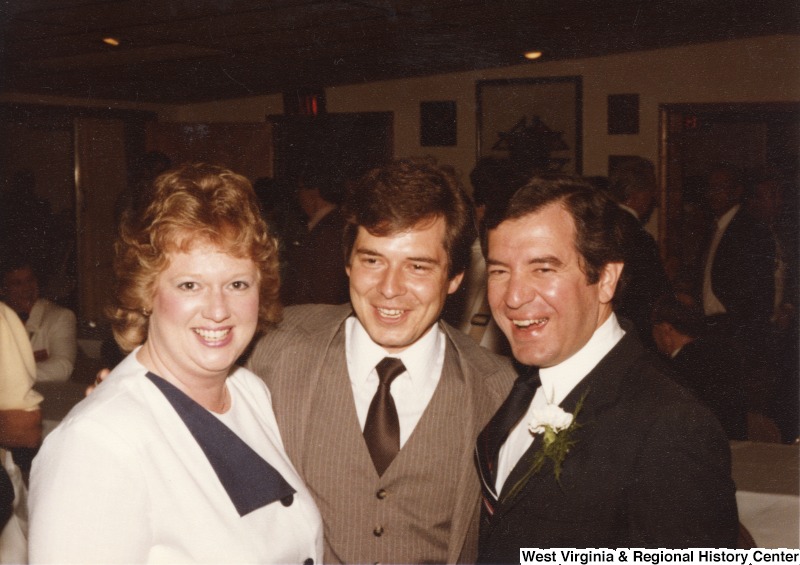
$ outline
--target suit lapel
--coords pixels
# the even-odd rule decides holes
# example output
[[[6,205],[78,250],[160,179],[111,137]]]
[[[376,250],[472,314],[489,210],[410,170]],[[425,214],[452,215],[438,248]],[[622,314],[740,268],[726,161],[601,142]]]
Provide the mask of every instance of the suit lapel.
[[[313,436],[308,428],[317,420],[313,414],[321,385],[342,375],[347,380],[347,370],[344,345],[344,322],[352,312],[349,306],[338,309],[332,317],[321,317],[316,313],[313,321],[306,321],[303,326],[308,337],[287,345],[281,356],[286,359],[313,359],[313,364],[305,365],[302,371],[293,368],[276,383],[280,390],[282,402],[276,403],[276,411],[280,414],[279,425],[286,450],[300,474],[304,476],[306,460],[316,451],[309,441]]]
[[[341,325],[330,341],[324,352],[320,357],[321,363],[315,388],[312,393],[313,398],[309,404],[312,408],[311,412],[317,416],[309,419],[311,427],[306,435],[304,452],[309,460],[315,459],[315,463],[324,465],[324,461],[317,460],[313,455],[319,452],[320,443],[333,445],[347,453],[358,454],[369,459],[369,454],[361,432],[348,373],[345,349],[345,325]],[[336,407],[326,419],[318,415],[330,411],[332,406]],[[340,424],[334,427],[326,423],[339,420]],[[342,429],[350,431],[340,433]]]
[[[460,334],[453,335],[454,331],[447,324],[441,324],[447,340],[447,346],[442,378],[459,378],[464,384],[461,412],[462,433],[457,437],[460,444],[460,461],[465,463],[472,460],[475,440],[482,427],[502,401],[503,397],[509,392],[509,376],[496,368],[490,369],[486,366],[476,366],[474,358],[458,346],[458,338],[465,337]],[[456,491],[458,494],[454,506],[453,519],[448,550],[448,563],[457,563],[471,525],[477,522],[479,495],[477,487],[475,470],[471,465],[463,464],[456,467],[460,469]],[[480,382],[484,383],[481,388],[476,385]],[[480,390],[480,396],[476,395]]]
[[[448,562],[453,563],[457,562],[470,523],[474,516],[476,503],[474,487],[469,484],[474,478],[474,470],[468,465],[455,465],[454,469],[460,469],[460,473],[457,478],[458,484],[455,490],[457,494],[453,510],[453,520],[448,547]],[[472,432],[477,426],[474,406],[473,389],[469,386],[463,386],[470,381],[471,376],[463,365],[459,363],[459,356],[449,338],[446,347],[445,359],[441,379],[457,379],[462,383],[462,388],[464,393],[462,398],[463,404],[462,409],[463,421],[460,435],[451,439],[459,442],[459,461],[467,461],[469,456],[465,454],[471,450],[474,436]]]

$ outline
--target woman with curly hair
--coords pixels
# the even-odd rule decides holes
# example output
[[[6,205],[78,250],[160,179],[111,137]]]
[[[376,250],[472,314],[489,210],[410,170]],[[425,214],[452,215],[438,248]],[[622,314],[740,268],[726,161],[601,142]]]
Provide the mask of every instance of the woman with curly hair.
[[[318,562],[321,558],[322,521],[312,499],[284,452],[266,386],[258,377],[235,364],[258,331],[264,331],[280,317],[277,249],[260,215],[256,195],[247,179],[221,167],[193,163],[165,173],[156,179],[148,206],[124,218],[116,246],[115,272],[117,279],[115,303],[110,310],[115,338],[122,349],[130,352],[96,391],[76,406],[48,437],[34,463],[30,496],[30,562],[89,563],[263,563]]]

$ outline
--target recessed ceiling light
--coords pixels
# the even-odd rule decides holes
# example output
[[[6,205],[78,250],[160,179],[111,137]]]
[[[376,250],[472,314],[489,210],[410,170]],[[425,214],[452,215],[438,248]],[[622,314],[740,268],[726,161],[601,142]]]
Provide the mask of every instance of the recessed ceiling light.
[[[120,45],[120,41],[116,38],[112,37],[106,37],[101,40],[106,44],[115,47]]]
[[[540,58],[542,56],[542,52],[540,51],[532,51],[524,53],[524,56],[526,59],[533,60]]]

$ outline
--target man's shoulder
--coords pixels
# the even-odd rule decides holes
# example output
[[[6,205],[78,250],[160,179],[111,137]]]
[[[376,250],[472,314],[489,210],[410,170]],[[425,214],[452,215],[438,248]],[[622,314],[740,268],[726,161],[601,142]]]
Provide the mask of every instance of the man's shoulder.
[[[305,304],[290,306],[284,309],[282,321],[269,331],[280,331],[284,332],[290,331],[325,332],[337,326],[352,313],[352,307],[348,304],[335,305],[323,304]]]
[[[255,368],[254,362],[263,363],[273,361],[275,357],[284,353],[289,349],[295,350],[311,348],[316,341],[327,342],[340,329],[344,321],[352,312],[351,304],[335,305],[311,304],[290,306],[284,309],[282,320],[274,326],[267,329],[254,343],[248,356],[247,366],[257,374],[261,375],[260,371]]]
[[[74,326],[77,322],[76,316],[72,310],[61,306],[47,299],[40,298],[36,302],[31,310],[30,316],[26,325],[28,328],[47,328],[54,325],[61,327],[72,325]]]
[[[51,300],[40,298],[33,307],[41,309],[43,317],[52,317],[56,316],[63,317],[75,318],[74,312],[68,308],[59,305]]]
[[[697,404],[696,400],[689,391],[675,381],[672,375],[669,364],[659,356],[643,347],[638,338],[629,331],[606,357],[609,362],[609,371],[619,371],[621,399],[635,404],[646,410],[660,410],[667,406],[686,403]]]

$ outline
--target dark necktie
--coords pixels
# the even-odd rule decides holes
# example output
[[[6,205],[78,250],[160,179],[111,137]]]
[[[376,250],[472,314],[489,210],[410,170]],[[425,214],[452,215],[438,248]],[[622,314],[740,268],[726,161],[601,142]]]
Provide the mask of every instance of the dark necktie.
[[[527,411],[535,393],[541,384],[538,367],[517,366],[519,375],[513,386],[509,395],[479,436],[476,447],[476,460],[479,470],[485,506],[491,515],[494,511],[494,504],[498,497],[495,492],[497,466],[499,451],[511,431]]]
[[[376,367],[379,379],[379,386],[369,408],[363,434],[375,467],[379,475],[383,474],[399,451],[400,447],[400,432],[397,411],[389,389],[394,379],[406,370],[401,360],[397,358],[385,357]]]

